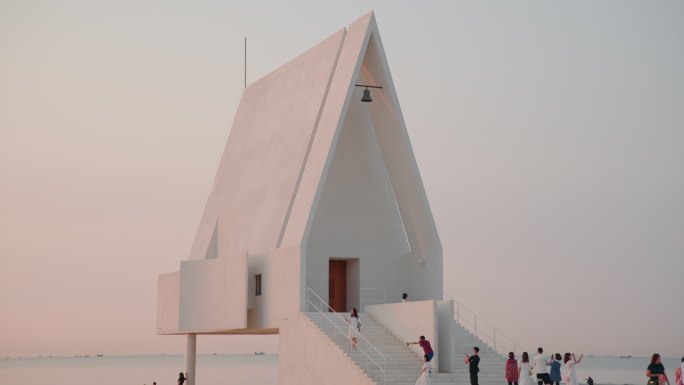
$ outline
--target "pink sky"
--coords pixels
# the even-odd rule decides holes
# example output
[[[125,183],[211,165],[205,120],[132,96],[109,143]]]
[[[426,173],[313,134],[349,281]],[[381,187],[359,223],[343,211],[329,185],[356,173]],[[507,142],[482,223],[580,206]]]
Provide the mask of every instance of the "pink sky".
[[[183,337],[155,336],[156,275],[174,270],[186,258],[242,91],[243,36],[249,36],[249,82],[262,76],[374,8],[402,108],[444,248],[445,290],[525,346],[586,353],[682,356],[684,314],[681,280],[684,270],[684,108],[684,44],[683,3],[601,2],[496,4],[375,1],[321,5],[317,2],[249,4],[218,3],[60,2],[6,1],[0,3],[0,309],[0,355],[36,355],[182,353]],[[204,337],[199,340],[200,352],[277,351],[276,337]]]

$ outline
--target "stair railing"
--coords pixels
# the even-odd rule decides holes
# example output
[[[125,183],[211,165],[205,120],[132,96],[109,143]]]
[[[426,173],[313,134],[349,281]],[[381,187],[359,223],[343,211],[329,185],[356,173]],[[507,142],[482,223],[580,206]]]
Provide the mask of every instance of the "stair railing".
[[[328,303],[319,296],[309,287],[307,287],[307,312],[310,304],[319,314],[322,320],[326,320],[331,325],[332,325],[335,331],[340,333],[343,337],[348,334],[337,325],[333,320],[335,316],[336,318],[347,324],[347,319],[332,309]],[[366,371],[370,376],[370,363],[382,372],[383,380],[384,385],[386,382],[386,357],[379,349],[372,344],[360,333],[360,339],[366,343],[376,354],[377,352],[378,360],[374,359],[357,343],[356,349],[362,353],[366,360]],[[350,340],[350,355],[353,348],[352,342]]]
[[[478,317],[476,313],[459,302],[446,292],[444,292],[444,296],[454,302],[454,318],[458,324],[470,331],[477,337],[492,347],[497,352],[504,355],[511,351],[515,353],[520,346],[511,338],[504,334],[482,318]]]

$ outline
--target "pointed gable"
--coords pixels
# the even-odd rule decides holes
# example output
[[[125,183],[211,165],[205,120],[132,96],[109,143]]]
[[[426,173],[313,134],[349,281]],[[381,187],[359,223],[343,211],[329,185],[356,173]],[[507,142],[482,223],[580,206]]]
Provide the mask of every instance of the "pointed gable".
[[[440,262],[432,265],[441,269],[442,248],[410,142],[373,13],[371,12],[351,24],[343,44],[320,121],[293,205],[280,247],[305,243],[311,229],[335,153],[339,136],[351,110],[350,103],[359,103],[363,89],[354,85],[358,83],[383,86],[383,90],[373,90],[374,101],[357,107],[366,109],[366,118],[376,136],[384,165],[389,178],[394,196],[404,227],[410,250],[421,259],[431,255]]]
[[[258,253],[279,248],[305,245],[315,221],[321,198],[327,185],[334,186],[336,182],[327,182],[342,130],[351,112],[368,124],[364,135],[372,135],[373,154],[365,154],[381,164],[376,173],[382,180],[374,197],[387,200],[393,237],[400,231],[398,250],[407,250],[421,260],[433,256],[439,263],[431,264],[431,269],[441,269],[441,245],[413,153],[374,16],[371,12],[354,21],[347,30],[340,31],[305,53],[251,85],[244,91],[191,252],[190,259]],[[351,108],[349,103],[359,103],[362,89],[354,86],[358,83],[381,85],[383,89],[373,93],[374,102]]]
[[[341,30],[298,57],[261,79],[251,84],[244,90],[201,222],[190,255],[190,259],[199,259],[264,251],[276,248],[286,219],[327,92],[345,32]],[[212,251],[212,242],[216,242],[217,253]]]

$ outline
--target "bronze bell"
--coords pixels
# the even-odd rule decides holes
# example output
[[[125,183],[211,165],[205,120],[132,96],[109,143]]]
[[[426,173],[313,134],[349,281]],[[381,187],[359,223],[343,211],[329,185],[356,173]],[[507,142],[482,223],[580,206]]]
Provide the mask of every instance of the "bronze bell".
[[[363,92],[363,96],[361,100],[363,102],[372,102],[372,99],[370,95],[370,91],[367,87]]]

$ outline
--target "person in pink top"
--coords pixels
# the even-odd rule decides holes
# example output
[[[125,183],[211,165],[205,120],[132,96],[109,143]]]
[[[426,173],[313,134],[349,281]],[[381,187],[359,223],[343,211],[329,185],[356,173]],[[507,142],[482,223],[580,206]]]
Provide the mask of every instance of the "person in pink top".
[[[418,344],[423,348],[424,354],[424,358],[426,358],[428,362],[431,361],[434,356],[434,353],[428,340],[426,340],[425,336],[419,336],[419,341],[411,342],[406,342],[407,347],[408,346],[414,344]]]
[[[508,385],[518,385],[519,374],[518,363],[513,352],[509,352],[508,357],[509,357],[506,363],[505,371],[505,375]]]

